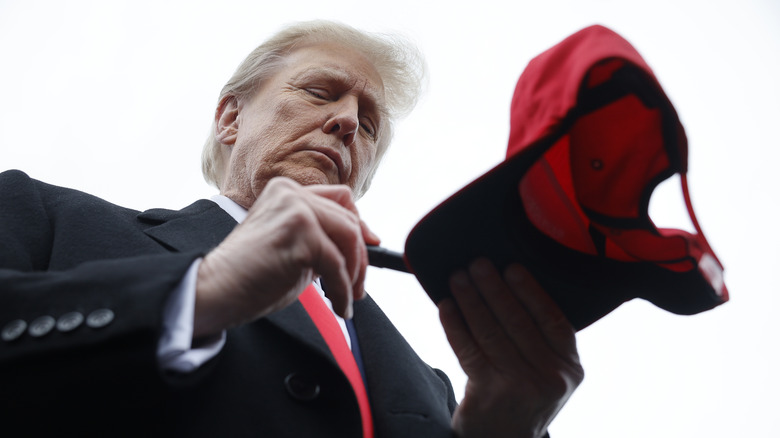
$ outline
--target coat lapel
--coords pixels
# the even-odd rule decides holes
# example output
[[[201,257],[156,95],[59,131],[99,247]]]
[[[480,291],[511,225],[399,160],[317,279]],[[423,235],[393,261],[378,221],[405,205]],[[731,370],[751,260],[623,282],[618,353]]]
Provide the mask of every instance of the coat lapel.
[[[408,431],[416,431],[415,436],[451,438],[450,419],[455,402],[448,379],[440,372],[435,371],[422,361],[374,301],[368,296],[362,300],[355,302],[355,315],[354,320],[363,358],[377,438],[401,436],[408,436]]]
[[[235,220],[215,203],[207,200],[199,200],[184,209],[177,211],[162,209],[154,209],[145,211],[137,216],[139,221],[152,226],[145,229],[145,233],[169,249],[177,252],[194,251],[207,252],[218,245],[233,229],[237,224]]]
[[[328,358],[334,365],[338,367],[337,363],[327,344],[314,323],[300,302],[297,301],[292,304],[282,309],[267,316],[266,318],[269,322],[320,354]]]

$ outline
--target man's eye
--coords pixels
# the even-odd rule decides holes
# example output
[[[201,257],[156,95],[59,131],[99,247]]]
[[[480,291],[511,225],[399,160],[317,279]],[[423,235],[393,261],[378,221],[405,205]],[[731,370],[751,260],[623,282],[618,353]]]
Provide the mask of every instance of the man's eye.
[[[375,129],[372,124],[365,122],[361,122],[360,125],[363,130],[372,138],[374,139],[376,138],[376,134]]]
[[[307,88],[308,89],[304,89],[307,93],[319,99],[327,100],[326,95],[327,94],[323,90]]]

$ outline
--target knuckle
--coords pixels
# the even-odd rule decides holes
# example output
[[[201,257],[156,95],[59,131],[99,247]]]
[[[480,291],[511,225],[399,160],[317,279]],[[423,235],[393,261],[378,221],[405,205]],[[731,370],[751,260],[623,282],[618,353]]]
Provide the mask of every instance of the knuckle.
[[[482,330],[476,337],[477,343],[487,349],[498,346],[502,345],[505,341],[505,336],[503,332],[496,329]]]
[[[466,344],[464,345],[460,345],[456,352],[464,368],[471,368],[476,364],[480,362],[482,356],[482,352],[476,345],[472,344]]]
[[[555,399],[559,399],[563,397],[567,394],[573,389],[571,386],[569,379],[567,379],[563,373],[557,373],[547,378],[546,384],[547,390],[546,393]]]
[[[344,196],[345,196],[351,199],[352,192],[349,186],[341,184],[337,185],[333,185],[334,189],[339,195]]]
[[[347,272],[347,263],[346,259],[342,256],[338,255],[334,258],[333,262],[334,270],[338,272]]]
[[[310,212],[305,209],[297,208],[287,209],[287,216],[284,223],[287,225],[287,228],[294,232],[298,232],[302,233],[314,225],[316,220]]]
[[[536,331],[536,327],[533,321],[523,312],[517,311],[519,312],[514,312],[507,318],[506,322],[507,330],[511,333],[523,334],[524,333],[529,333]]]
[[[291,272],[295,273],[302,268],[310,268],[315,262],[316,257],[314,249],[311,245],[306,244],[298,240],[291,246],[288,259],[290,260]]]
[[[265,188],[271,188],[280,189],[291,188],[295,186],[294,181],[290,179],[285,177],[281,177],[277,176],[269,180]]]
[[[577,388],[584,378],[584,371],[580,365],[571,367],[567,367],[563,369],[557,370],[549,375],[545,380],[545,385],[547,389],[546,393],[550,395],[554,399],[562,399],[568,397]]]
[[[346,220],[347,224],[352,232],[358,235],[361,235],[361,223],[359,217],[353,213],[349,212],[347,215]]]
[[[577,362],[573,367],[572,374],[571,372],[573,383],[574,381],[575,385],[576,387],[584,381],[585,373],[584,368]]]

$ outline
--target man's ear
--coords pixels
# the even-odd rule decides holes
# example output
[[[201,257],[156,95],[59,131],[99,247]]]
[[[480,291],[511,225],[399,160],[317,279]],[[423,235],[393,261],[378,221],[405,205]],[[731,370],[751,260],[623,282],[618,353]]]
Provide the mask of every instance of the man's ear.
[[[216,127],[215,138],[222,144],[228,146],[232,146],[236,141],[238,129],[238,119],[239,109],[238,100],[235,96],[227,95],[220,100],[215,116]]]

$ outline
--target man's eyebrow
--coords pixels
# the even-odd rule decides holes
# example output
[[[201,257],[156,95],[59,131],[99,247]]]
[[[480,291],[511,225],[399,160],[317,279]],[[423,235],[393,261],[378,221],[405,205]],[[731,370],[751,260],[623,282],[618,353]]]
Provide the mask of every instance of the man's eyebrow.
[[[293,82],[311,79],[318,79],[322,78],[328,81],[336,81],[351,86],[357,79],[341,68],[328,66],[313,66],[300,71],[291,78]],[[364,89],[365,94],[371,101],[374,106],[376,106],[375,110],[383,117],[387,114],[387,107],[384,96],[383,89],[372,86]]]
[[[305,69],[299,72],[292,77],[293,80],[298,80],[307,79],[311,77],[315,77],[324,76],[328,79],[338,80],[347,83],[350,79],[350,75],[341,69],[332,67],[314,66]]]

